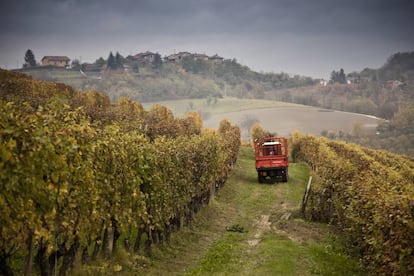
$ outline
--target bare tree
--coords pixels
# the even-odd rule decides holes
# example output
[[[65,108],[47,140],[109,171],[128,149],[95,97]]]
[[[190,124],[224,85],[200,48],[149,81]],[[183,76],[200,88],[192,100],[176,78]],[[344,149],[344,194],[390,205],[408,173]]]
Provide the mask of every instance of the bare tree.
[[[245,129],[247,129],[248,134],[250,137],[250,131],[252,126],[255,124],[260,122],[255,116],[250,114],[245,114],[247,115],[244,115],[240,123],[241,127]]]

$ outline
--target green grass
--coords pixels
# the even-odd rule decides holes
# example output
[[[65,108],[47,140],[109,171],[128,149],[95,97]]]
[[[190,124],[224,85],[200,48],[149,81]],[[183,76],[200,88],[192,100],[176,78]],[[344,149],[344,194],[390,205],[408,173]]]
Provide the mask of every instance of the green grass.
[[[306,247],[298,244],[288,239],[283,235],[278,236],[276,235],[268,233],[264,235],[260,245],[256,252],[261,258],[257,259],[256,269],[257,275],[306,275],[309,269],[310,263],[306,250]]]
[[[321,245],[319,244],[312,244],[307,247],[308,254],[312,257],[313,264],[311,269],[312,274],[325,275],[364,275],[365,273],[357,260],[350,257],[343,253],[340,245],[338,249],[331,245],[335,242],[331,239],[330,239]]]
[[[255,238],[256,232],[254,221],[260,214],[267,214],[271,215],[280,211],[280,209],[287,208],[291,212],[298,211],[308,177],[308,171],[306,165],[294,163],[290,165],[290,181],[286,183],[278,183],[274,185],[257,184],[253,157],[250,149],[243,148],[234,173],[227,183],[231,192],[222,191],[218,196],[218,202],[224,201],[229,206],[237,206],[236,216],[232,217],[235,222],[248,228],[249,233],[227,233],[211,245],[199,263],[188,275],[315,275],[356,275],[361,272],[357,261],[353,260],[340,252],[334,251],[327,236],[323,242],[315,242],[312,238],[300,237],[308,240],[304,243],[289,238],[289,233],[276,233],[269,229],[264,231],[260,241],[256,246],[250,246],[246,241]],[[319,232],[317,236],[325,237],[324,232],[327,233],[325,225],[313,224],[314,229]],[[302,227],[305,234],[308,226],[306,222],[299,220],[294,227]]]
[[[192,224],[173,234],[170,245],[164,244],[153,248],[152,257],[134,256],[121,251],[112,261],[95,264],[98,269],[91,270],[99,275],[112,275],[117,264],[123,267],[116,275],[363,275],[364,273],[357,260],[346,255],[339,242],[341,238],[336,236],[329,225],[307,222],[296,216],[308,179],[308,168],[302,164],[292,163],[289,170],[290,176],[288,183],[258,184],[257,180],[252,149],[247,147],[242,147],[238,160],[231,175],[224,187],[220,189],[208,206],[203,207],[196,215]],[[239,225],[247,231],[241,233],[225,231],[227,226]],[[265,227],[259,223],[264,214],[269,217],[270,226]],[[280,220],[279,215],[286,212],[293,214],[289,220]],[[250,242],[257,238],[258,242],[254,246]]]
[[[175,116],[182,117],[186,113],[192,111],[207,113],[211,115],[245,110],[251,109],[264,108],[287,107],[305,107],[302,105],[290,103],[267,100],[251,99],[240,99],[236,98],[226,97],[227,98],[218,99],[216,103],[212,101],[209,105],[206,99],[187,99],[181,100],[161,101],[157,102],[143,103],[144,108],[147,109],[156,104],[160,104],[165,106],[169,108],[173,112]]]
[[[190,272],[183,275],[201,275],[222,274],[226,274],[237,273],[239,264],[240,254],[242,252],[242,248],[240,244],[240,237],[238,237],[238,234],[232,233],[226,234],[223,238],[213,244],[203,257],[201,261],[200,265],[195,268]]]
[[[201,210],[192,226],[176,234],[176,244],[168,249],[168,254],[164,255],[145,272],[150,275],[331,275],[355,275],[362,274],[358,262],[342,253],[339,246],[332,246],[330,235],[329,226],[306,222],[300,219],[294,219],[284,222],[273,221],[273,216],[283,210],[296,214],[299,207],[308,178],[308,170],[305,165],[294,163],[290,165],[290,179],[288,183],[266,184],[257,183],[252,149],[243,147],[233,173],[223,189],[219,191],[212,203]],[[254,239],[258,231],[257,221],[265,214],[269,215],[273,224],[271,228],[263,230],[258,244],[254,246],[249,245],[248,241]],[[242,233],[225,231],[226,226],[230,226],[238,224],[249,232]],[[273,228],[279,225],[285,232],[277,231]]]

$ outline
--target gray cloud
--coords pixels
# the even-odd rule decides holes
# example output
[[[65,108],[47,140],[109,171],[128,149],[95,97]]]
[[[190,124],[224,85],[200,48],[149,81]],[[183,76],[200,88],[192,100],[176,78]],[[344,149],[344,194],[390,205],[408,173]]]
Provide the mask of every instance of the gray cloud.
[[[152,50],[167,54],[171,51],[190,50],[224,55],[230,58],[234,57],[257,70],[274,71],[284,71],[314,76],[328,76],[330,71],[341,65],[354,70],[367,66],[380,66],[390,54],[399,51],[414,50],[414,37],[411,33],[414,25],[414,4],[407,0],[353,0],[343,1],[321,0],[314,1],[264,0],[200,0],[196,1],[186,0],[167,1],[155,0],[120,0],[116,1],[102,0],[36,0],[9,0],[0,11],[0,66],[15,67],[22,59],[26,49],[32,47],[35,53],[43,55],[49,53],[65,52],[75,57],[81,56],[92,61],[100,55],[106,56],[109,50],[119,51],[124,54],[133,53],[143,50]]]

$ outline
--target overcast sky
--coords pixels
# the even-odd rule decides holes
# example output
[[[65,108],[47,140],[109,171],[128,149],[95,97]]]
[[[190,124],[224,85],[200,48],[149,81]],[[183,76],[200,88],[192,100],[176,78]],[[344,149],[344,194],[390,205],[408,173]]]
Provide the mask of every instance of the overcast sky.
[[[101,56],[107,58],[110,51],[118,51],[124,56],[150,50],[163,56],[181,51],[204,53],[210,55],[218,54],[226,58],[234,58],[256,71],[297,74],[314,77],[328,78],[332,70],[344,69],[346,73],[368,67],[375,68],[382,66],[390,55],[397,52],[414,51],[414,0],[218,0],[49,0],[3,0],[0,11],[0,67],[10,69],[23,66],[26,49],[32,49],[38,62],[46,55],[65,55],[72,59],[79,59],[83,62],[92,62]]]

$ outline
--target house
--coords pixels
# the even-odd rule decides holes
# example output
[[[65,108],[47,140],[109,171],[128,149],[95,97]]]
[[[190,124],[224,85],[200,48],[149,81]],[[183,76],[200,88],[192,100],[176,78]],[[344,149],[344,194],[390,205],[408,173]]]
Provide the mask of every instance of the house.
[[[210,60],[214,62],[221,63],[223,62],[224,58],[219,56],[216,54],[215,55],[208,58]]]
[[[62,67],[66,67],[70,66],[70,59],[66,56],[44,56],[41,61],[42,62],[42,66],[53,66]]]
[[[192,56],[192,54],[188,52],[178,52],[180,53],[173,54],[168,56],[164,58],[166,60],[164,61],[172,62],[176,62],[181,60],[186,57]]]
[[[194,53],[186,52],[180,52],[175,54],[174,54],[164,57],[164,60],[168,62],[177,62],[182,60],[183,58],[188,57],[192,58],[194,60],[200,60],[216,62],[220,63],[223,62],[224,58],[217,55],[217,54],[213,56],[208,56],[205,54]]]
[[[83,71],[86,72],[101,72],[104,68],[106,66],[98,64],[94,63],[93,64],[89,63],[84,63],[82,66]]]
[[[193,59],[196,60],[202,60],[206,61],[210,59],[209,58],[208,56],[204,54],[199,54],[195,53],[193,54],[192,55]]]
[[[327,86],[328,83],[329,82],[323,79],[321,79],[319,83],[320,83],[321,86]]]
[[[147,52],[139,53],[137,54],[132,57],[132,59],[141,63],[152,63],[154,60],[156,55],[157,54],[149,51],[145,51]]]

